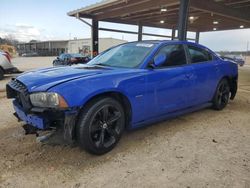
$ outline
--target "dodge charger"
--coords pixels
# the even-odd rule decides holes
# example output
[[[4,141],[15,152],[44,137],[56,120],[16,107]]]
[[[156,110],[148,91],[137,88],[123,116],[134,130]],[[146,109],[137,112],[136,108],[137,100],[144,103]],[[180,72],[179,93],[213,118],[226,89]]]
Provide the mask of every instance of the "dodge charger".
[[[230,61],[222,59],[209,49],[199,44],[181,41],[141,41],[122,44],[111,48],[92,59],[88,64],[69,67],[59,67],[47,68],[26,72],[11,80],[7,85],[7,97],[13,100],[14,114],[19,120],[25,123],[25,130],[29,132],[38,131],[61,130],[65,140],[71,140],[92,154],[100,155],[108,152],[114,148],[119,141],[125,129],[135,129],[150,124],[161,121],[204,108],[210,107],[216,110],[221,110],[235,97],[237,90],[238,69],[236,64]]]

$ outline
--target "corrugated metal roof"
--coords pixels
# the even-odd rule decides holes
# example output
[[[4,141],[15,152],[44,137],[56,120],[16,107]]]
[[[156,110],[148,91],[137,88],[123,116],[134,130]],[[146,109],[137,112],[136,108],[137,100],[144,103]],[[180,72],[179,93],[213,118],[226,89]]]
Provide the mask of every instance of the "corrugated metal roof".
[[[132,24],[136,25],[140,24],[146,26],[158,27],[171,29],[173,28],[177,28],[180,0],[106,0],[98,3],[69,12],[68,15],[71,16],[83,18],[92,18],[100,21],[104,21],[118,23]],[[197,31],[201,32],[208,31],[250,28],[250,0],[190,0],[188,30],[191,31]]]

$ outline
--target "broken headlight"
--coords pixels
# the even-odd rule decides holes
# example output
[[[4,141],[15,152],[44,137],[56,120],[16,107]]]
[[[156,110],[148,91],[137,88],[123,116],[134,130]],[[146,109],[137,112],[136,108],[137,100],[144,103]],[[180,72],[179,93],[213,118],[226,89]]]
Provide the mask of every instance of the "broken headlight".
[[[30,100],[33,106],[37,107],[54,108],[67,108],[68,106],[68,105],[64,98],[59,95],[60,94],[54,93],[40,92],[42,93],[34,93],[30,95]]]

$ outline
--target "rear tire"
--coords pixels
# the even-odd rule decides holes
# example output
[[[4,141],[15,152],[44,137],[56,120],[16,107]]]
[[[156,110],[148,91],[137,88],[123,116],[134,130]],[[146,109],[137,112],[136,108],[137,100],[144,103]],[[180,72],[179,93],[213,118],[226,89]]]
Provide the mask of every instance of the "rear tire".
[[[227,105],[229,101],[230,95],[230,86],[227,79],[222,79],[219,83],[217,87],[215,95],[213,101],[213,108],[216,110],[220,110],[224,109]]]
[[[76,132],[77,140],[80,146],[90,153],[98,155],[104,154],[112,150],[116,145],[119,141],[124,130],[125,124],[125,115],[124,110],[122,106],[118,101],[108,97],[104,97],[106,98],[101,98],[94,100],[87,105],[82,113],[79,118],[76,128]]]

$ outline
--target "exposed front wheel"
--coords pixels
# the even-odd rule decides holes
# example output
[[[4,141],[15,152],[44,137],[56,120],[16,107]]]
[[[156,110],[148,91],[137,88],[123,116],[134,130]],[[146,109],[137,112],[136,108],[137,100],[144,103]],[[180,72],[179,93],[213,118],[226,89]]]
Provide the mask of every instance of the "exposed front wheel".
[[[213,101],[213,108],[217,110],[221,110],[227,106],[230,96],[230,87],[228,81],[226,79],[222,79],[218,85],[217,88]]]
[[[100,155],[108,152],[113,149],[120,139],[124,129],[125,125],[125,119],[124,110],[121,104],[116,100],[107,97],[102,99],[94,100],[87,105],[80,117],[78,122],[76,131],[78,143],[85,149],[90,153]]]

